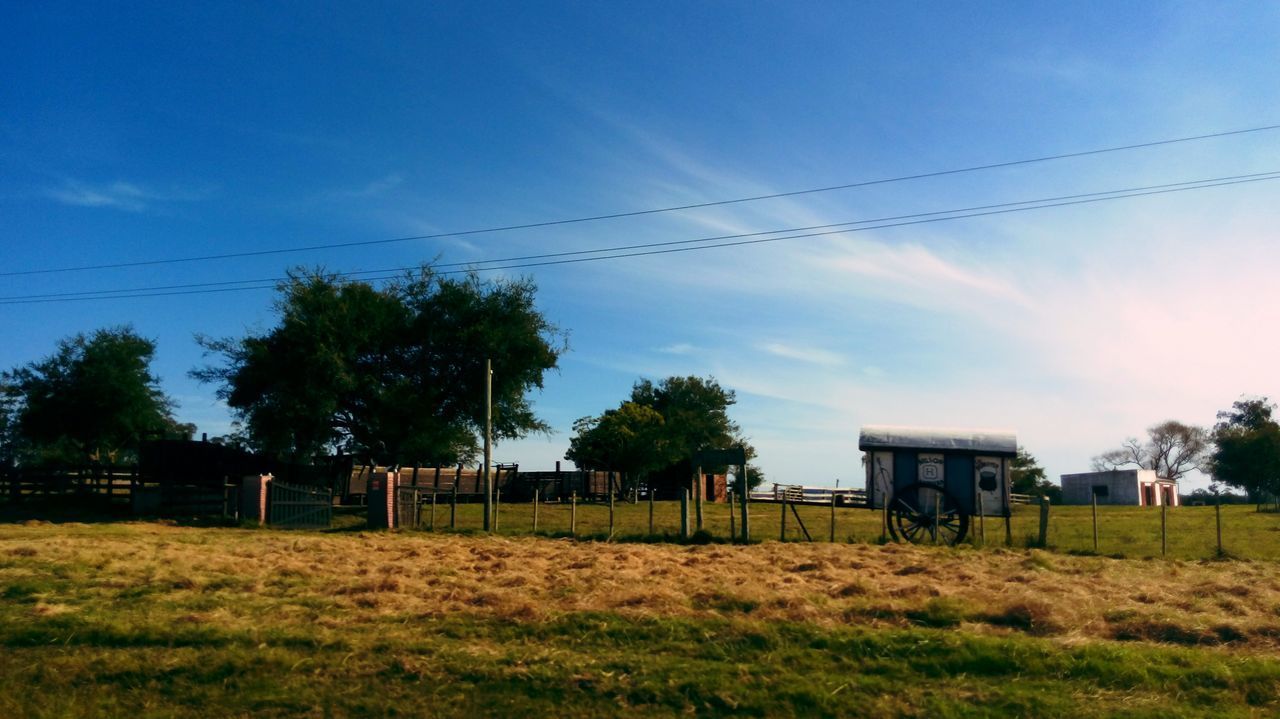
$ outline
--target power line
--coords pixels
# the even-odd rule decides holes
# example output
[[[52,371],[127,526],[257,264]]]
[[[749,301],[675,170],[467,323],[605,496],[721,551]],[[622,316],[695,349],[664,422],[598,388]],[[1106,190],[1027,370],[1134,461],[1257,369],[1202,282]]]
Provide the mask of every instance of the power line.
[[[1027,205],[1035,205],[1111,195],[1135,196],[1127,193],[1141,193],[1172,188],[1196,189],[1239,180],[1254,180],[1271,179],[1280,173],[1276,171],[1183,181],[1179,182],[974,206],[816,225],[678,240],[636,244],[462,262],[433,264],[433,269],[450,268],[484,269],[482,265],[539,260],[670,246],[695,244],[787,233],[804,232],[842,227],[890,222]],[[253,285],[252,290],[265,283],[272,287],[286,277],[263,278],[104,290],[91,290],[33,295],[0,296],[0,301],[92,296],[109,297],[117,294],[203,288],[231,287],[237,285]],[[412,271],[416,267],[397,267],[384,269],[341,272],[334,274],[346,278]]]
[[[988,216],[1219,187],[1280,179],[1280,171],[1267,172],[1124,189],[1012,202],[840,223],[685,240],[669,241],[471,262],[448,263],[434,267],[468,267],[436,272],[443,275],[529,268],[751,245]],[[28,304],[202,294],[270,289],[286,278],[255,279],[119,290],[104,290],[54,294],[17,296],[0,298],[0,304]],[[339,277],[348,278],[367,274],[366,281],[392,280],[415,267],[401,268],[334,273]],[[841,226],[846,229],[821,229]],[[763,236],[785,234],[779,237]]]
[[[634,217],[775,199],[953,175],[1176,144],[1275,130],[1280,129],[1280,123],[1249,128],[1225,131],[1008,161],[798,190],[650,209],[602,214],[572,218],[383,239],[345,242],[186,257],[0,272],[0,277],[19,276],[113,269],[209,261],[378,245],[542,228],[581,223]]]

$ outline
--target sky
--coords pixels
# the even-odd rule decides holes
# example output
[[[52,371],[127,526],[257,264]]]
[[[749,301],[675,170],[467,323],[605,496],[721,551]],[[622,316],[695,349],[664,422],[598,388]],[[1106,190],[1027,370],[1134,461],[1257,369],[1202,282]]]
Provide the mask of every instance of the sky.
[[[879,2],[467,2],[427,3],[14,3],[6,9],[0,48],[0,369],[47,357],[61,337],[127,323],[159,345],[154,367],[180,418],[214,437],[228,431],[232,417],[211,388],[186,376],[205,359],[194,336],[242,336],[274,326],[273,291],[224,284],[215,292],[124,297],[46,295],[280,278],[292,266],[363,272],[433,262],[463,265],[510,257],[782,230],[1280,171],[1280,128],[762,200],[546,227],[304,251],[300,247],[394,239],[675,207],[919,175],[1280,124],[1280,5],[1264,2]],[[1241,395],[1280,397],[1279,179],[1162,194],[887,227],[719,248],[484,272],[484,277],[532,277],[543,314],[568,333],[570,350],[532,399],[554,433],[498,444],[494,460],[545,470],[564,456],[574,419],[616,406],[639,378],[709,375],[737,393],[732,415],[756,447],[768,482],[860,486],[859,428],[869,424],[1009,428],[1052,476],[1089,469],[1090,458],[1168,418],[1205,426]],[[32,272],[263,251],[298,251],[108,269]]]

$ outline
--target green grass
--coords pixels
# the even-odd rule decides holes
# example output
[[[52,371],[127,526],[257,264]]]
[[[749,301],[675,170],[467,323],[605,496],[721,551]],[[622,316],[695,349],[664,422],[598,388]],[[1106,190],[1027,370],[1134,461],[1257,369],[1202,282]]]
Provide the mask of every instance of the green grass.
[[[1042,716],[1215,717],[1255,715],[1279,708],[1280,663],[1273,659],[1132,645],[1065,646],[1027,637],[985,637],[934,629],[887,630],[722,620],[624,618],[608,613],[579,613],[547,621],[514,623],[461,617],[417,621],[399,616],[366,623],[355,617],[347,630],[313,636],[302,630],[240,632],[124,624],[108,613],[89,619],[48,620],[0,630],[0,716],[390,716],[657,716],[690,713],[712,716],[932,716],[941,717]]]

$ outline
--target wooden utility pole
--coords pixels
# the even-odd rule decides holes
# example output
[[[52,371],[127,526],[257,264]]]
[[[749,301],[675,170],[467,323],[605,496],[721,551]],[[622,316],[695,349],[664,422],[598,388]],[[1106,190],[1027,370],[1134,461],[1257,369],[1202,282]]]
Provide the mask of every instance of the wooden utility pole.
[[[483,510],[484,514],[483,523],[483,528],[485,532],[491,531],[492,514],[492,492],[490,472],[491,454],[492,412],[492,369],[491,360],[486,359],[485,370],[485,430],[483,444],[484,463],[482,472],[483,480]]]

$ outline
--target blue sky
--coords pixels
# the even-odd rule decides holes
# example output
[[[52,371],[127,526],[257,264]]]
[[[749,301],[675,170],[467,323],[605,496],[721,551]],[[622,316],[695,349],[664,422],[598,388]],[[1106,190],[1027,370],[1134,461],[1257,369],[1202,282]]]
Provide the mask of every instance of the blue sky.
[[[401,237],[708,202],[1280,123],[1280,7],[1272,3],[603,3],[466,3],[423,4],[14,4],[0,32],[0,234],[7,272]],[[857,428],[880,423],[1011,428],[1053,475],[1087,469],[1090,457],[1168,417],[1205,425],[1242,393],[1279,396],[1278,181],[715,250],[531,269],[545,314],[569,332],[571,350],[535,402],[558,434],[498,445],[496,459],[547,468],[564,453],[573,419],[616,405],[639,376],[712,375],[739,393],[734,415],[757,445],[770,480],[820,485],[858,477]],[[1280,170],[1280,130],[1161,147],[749,203],[541,229],[215,261],[1,278],[4,296],[270,278],[297,264],[347,271],[688,239]],[[45,357],[61,336],[127,322],[159,342],[158,370],[182,417],[214,435],[227,430],[229,414],[185,372],[202,361],[193,334],[235,335],[272,326],[271,291],[252,291],[58,303],[0,303],[0,368]]]

